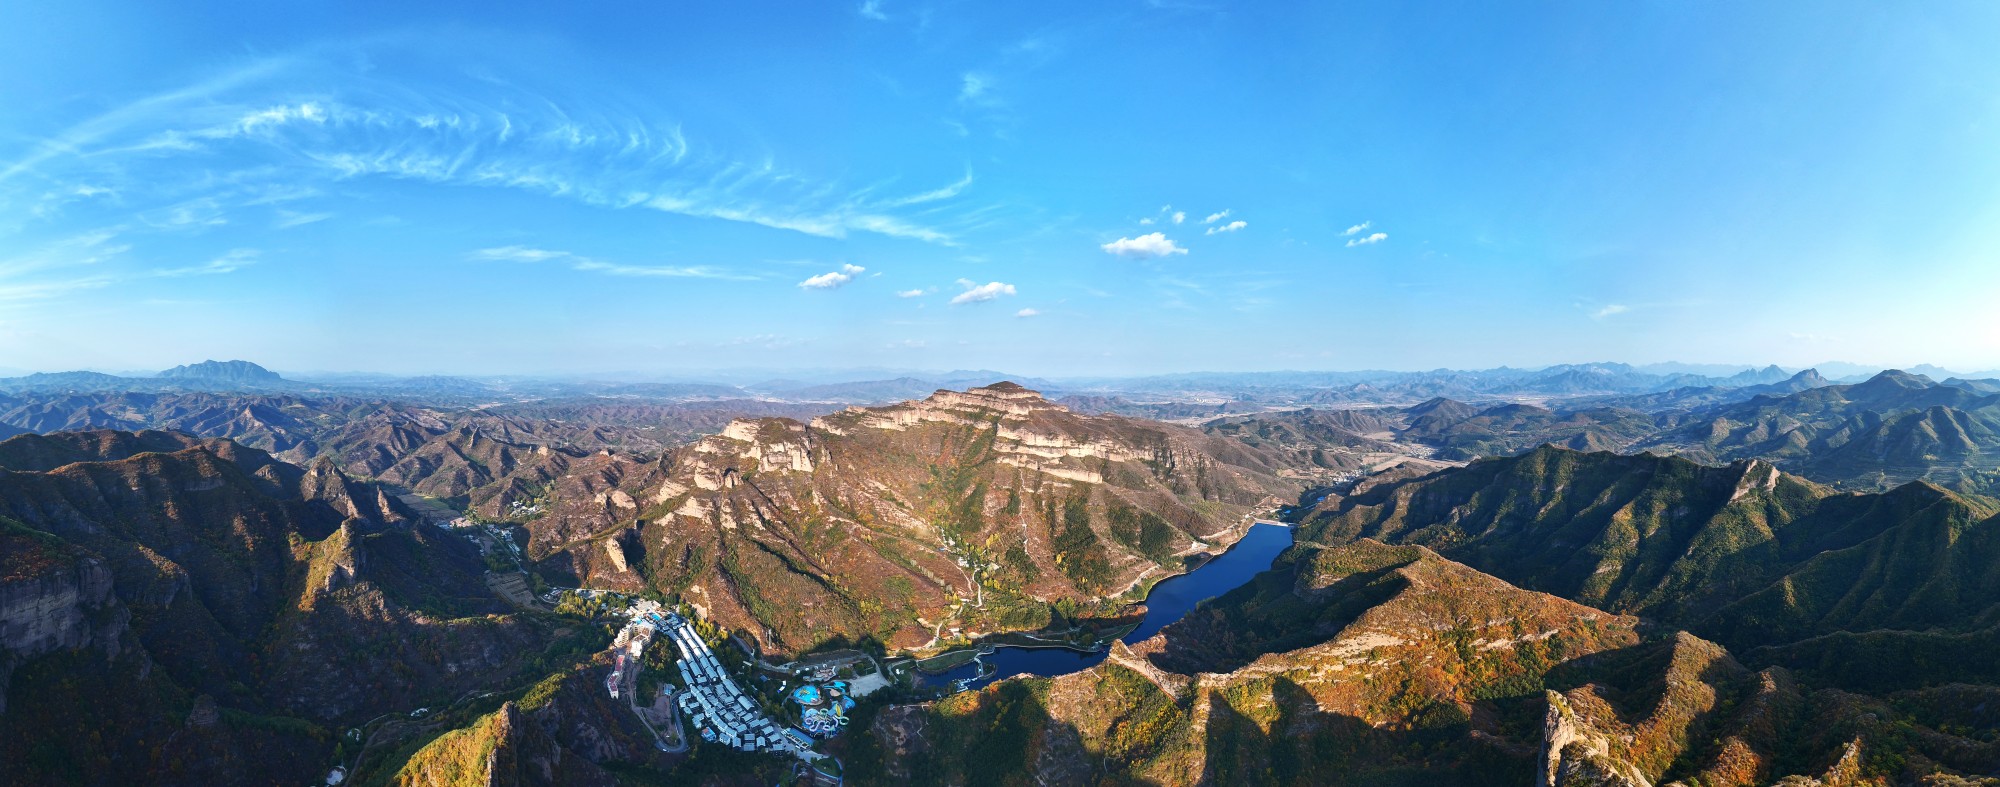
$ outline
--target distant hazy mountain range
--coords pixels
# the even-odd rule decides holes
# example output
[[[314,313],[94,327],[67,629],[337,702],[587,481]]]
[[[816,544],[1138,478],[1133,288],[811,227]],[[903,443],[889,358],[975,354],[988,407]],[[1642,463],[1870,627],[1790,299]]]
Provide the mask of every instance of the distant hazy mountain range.
[[[1006,380],[1028,386],[1077,409],[1167,419],[1210,417],[1280,407],[1352,404],[1413,404],[1440,397],[1470,402],[1567,398],[1652,396],[1665,406],[1696,404],[1720,391],[1799,383],[1798,370],[1687,364],[1630,365],[1619,363],[1566,364],[1535,369],[1497,368],[1481,370],[1204,372],[1136,377],[1042,379],[981,370],[928,373],[870,369],[736,380],[740,373],[715,373],[714,379],[463,377],[325,373],[288,378],[245,360],[199,362],[144,376],[82,371],[39,373],[0,378],[0,392],[93,392],[250,391],[376,397],[425,404],[454,405],[584,396],[670,401],[745,399],[868,405],[920,399],[937,390],[959,390]],[[1883,370],[1849,364],[1826,364],[1807,379],[1822,383],[1862,381]],[[1924,365],[1905,370],[1937,380],[2000,378],[2000,371],[1965,373]],[[1634,401],[1633,407],[1650,410],[1657,405]]]

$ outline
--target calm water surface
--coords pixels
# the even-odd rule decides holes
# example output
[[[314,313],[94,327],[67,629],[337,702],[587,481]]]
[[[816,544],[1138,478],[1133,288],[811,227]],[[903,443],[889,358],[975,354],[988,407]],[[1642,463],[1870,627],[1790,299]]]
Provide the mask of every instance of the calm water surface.
[[[1274,559],[1294,542],[1290,527],[1258,523],[1228,551],[1188,573],[1166,579],[1155,585],[1146,599],[1148,610],[1139,627],[1122,639],[1130,645],[1148,639],[1204,601],[1237,588],[1271,566]],[[1057,676],[1079,671],[1105,660],[1107,652],[1085,653],[1062,648],[1001,647],[981,660],[994,667],[993,675],[970,684],[973,689],[1015,675]],[[970,663],[941,674],[922,678],[926,683],[941,685],[978,675],[979,664]]]

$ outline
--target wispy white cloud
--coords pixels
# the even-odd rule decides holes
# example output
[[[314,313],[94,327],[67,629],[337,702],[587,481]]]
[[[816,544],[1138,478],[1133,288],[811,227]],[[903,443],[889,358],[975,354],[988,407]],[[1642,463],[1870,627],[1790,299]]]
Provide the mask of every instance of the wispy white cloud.
[[[142,212],[137,217],[139,221],[155,229],[168,230],[199,230],[228,224],[220,200],[212,197],[204,197]]]
[[[1184,223],[1187,215],[1184,211],[1176,211],[1171,214],[1171,221],[1177,225]]]
[[[1370,228],[1373,221],[1363,221],[1362,223],[1351,226],[1342,233],[1343,236],[1352,236],[1362,232]]]
[[[41,165],[59,157],[77,155],[120,133],[157,119],[159,115],[191,105],[209,103],[218,96],[270,78],[295,66],[298,59],[289,57],[265,58],[196,83],[131,102],[81,122],[52,137],[39,141],[30,154],[0,169],[0,183],[38,170]]]
[[[117,199],[117,190],[81,183],[45,192],[29,210],[30,214],[39,218],[48,218],[60,214],[65,206],[71,203],[99,198]]]
[[[940,201],[955,197],[972,185],[974,178],[969,167],[960,180],[941,188],[904,197],[888,200],[879,205],[885,208],[894,208]]]
[[[1155,219],[1151,217],[1140,218],[1139,223],[1140,225],[1149,226],[1155,224]]]
[[[173,278],[231,273],[258,262],[262,252],[255,249],[235,249],[197,265],[155,270],[152,275],[165,278]]]
[[[1625,313],[1631,311],[1631,307],[1627,305],[1614,303],[1605,305],[1594,311],[1591,315],[1593,319],[1603,319],[1615,315]]]
[[[1151,258],[1187,254],[1189,250],[1180,246],[1160,232],[1155,232],[1130,238],[1120,238],[1114,241],[1102,244],[1100,248],[1107,253],[1117,256],[1129,258]]]
[[[857,12],[861,17],[877,21],[886,21],[890,18],[882,9],[881,0],[867,0],[858,7]]]
[[[570,258],[574,256],[569,252],[518,246],[508,246],[477,250],[470,255],[473,259],[492,261],[539,262],[550,260]]]
[[[843,264],[840,269],[812,276],[798,283],[799,288],[810,289],[835,289],[852,281],[856,276],[865,271],[864,267],[851,264]]]
[[[707,266],[652,266],[624,264],[603,261],[565,251],[516,246],[507,246],[474,251],[468,257],[481,261],[501,261],[525,263],[556,261],[565,263],[573,270],[628,277],[665,278],[695,278],[749,280],[757,278]]]
[[[970,173],[952,185],[885,202],[868,200],[865,191],[783,168],[765,151],[746,157],[690,141],[680,126],[580,92],[551,96],[520,87],[527,81],[496,78],[475,82],[423,83],[350,67],[353,51],[336,60],[328,51],[315,50],[241,70],[230,76],[131,103],[41,141],[27,156],[0,164],[0,185],[29,173],[51,182],[78,182],[97,174],[114,173],[113,182],[90,181],[89,187],[131,195],[140,222],[158,229],[196,230],[229,222],[226,209],[259,202],[256,192],[286,186],[307,190],[363,179],[392,179],[524,191],[610,209],[639,208],[837,238],[864,232],[953,246],[958,227],[973,224],[952,202],[972,183]],[[212,172],[212,161],[232,161],[249,181],[230,184],[234,196],[212,204],[184,201],[145,206],[146,195],[191,190],[177,175]],[[988,80],[968,82],[973,99],[985,94]],[[315,92],[302,96],[295,86],[307,82]]]
[[[630,277],[693,278],[751,280],[757,277],[737,274],[702,266],[652,266],[621,264],[581,258],[573,261],[571,265],[573,270],[603,273],[607,275]]]
[[[1023,308],[1016,312],[1015,316],[1018,318],[1030,318],[1038,316],[1042,313],[1038,310],[1033,308]]]
[[[1352,247],[1375,244],[1387,240],[1389,236],[1385,233],[1377,232],[1366,236],[1354,238],[1347,241],[1345,245],[1348,247]]]
[[[30,252],[7,258],[0,258],[0,281],[13,278],[53,270],[99,266],[125,254],[132,249],[130,244],[117,242],[121,237],[117,228],[106,228],[89,231],[48,243]]]
[[[1219,212],[1211,214],[1202,220],[1202,224],[1212,224],[1223,219],[1228,217],[1231,213],[1230,209],[1225,209]]]
[[[308,213],[285,210],[278,210],[279,218],[274,222],[273,227],[281,229],[296,227],[319,222],[332,218],[335,214],[328,212]]]
[[[978,284],[970,280],[961,279],[957,282],[964,290],[950,300],[950,305],[958,305],[991,301],[1003,296],[1012,296],[1017,294],[1017,289],[1014,285],[995,281],[984,284]]]
[[[98,273],[57,279],[22,282],[0,281],[0,302],[13,302],[50,299],[76,291],[100,288],[121,281],[120,277]]]
[[[923,289],[909,289],[909,290],[896,291],[895,295],[899,298],[914,298],[924,296],[928,292]]]
[[[256,263],[260,254],[256,249],[235,249],[198,264],[167,268],[143,267],[143,260],[133,259],[131,244],[119,242],[121,235],[117,229],[102,229],[57,241],[25,254],[0,260],[0,303],[52,299],[75,292],[150,280],[231,273]]]
[[[1226,224],[1209,227],[1204,234],[1210,235],[1235,232],[1247,227],[1247,222],[1242,220],[1235,220]]]

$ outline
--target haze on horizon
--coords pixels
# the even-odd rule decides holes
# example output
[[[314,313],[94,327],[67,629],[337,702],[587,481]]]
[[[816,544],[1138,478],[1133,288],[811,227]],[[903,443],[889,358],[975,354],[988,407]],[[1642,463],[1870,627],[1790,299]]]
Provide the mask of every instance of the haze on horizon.
[[[829,4],[562,6],[146,3],[93,1],[0,8],[0,357],[5,370],[156,369],[206,358],[246,358],[276,369],[538,374],[750,368],[998,369],[1051,376],[1206,370],[1482,368],[1596,361],[1811,365],[1828,360],[1980,370],[2000,367],[2000,146],[1999,6],[1968,2],[1899,7],[1844,2],[1812,9],[1669,3],[1527,6],[1287,3],[1244,8],[1181,2],[974,5],[890,0]]]

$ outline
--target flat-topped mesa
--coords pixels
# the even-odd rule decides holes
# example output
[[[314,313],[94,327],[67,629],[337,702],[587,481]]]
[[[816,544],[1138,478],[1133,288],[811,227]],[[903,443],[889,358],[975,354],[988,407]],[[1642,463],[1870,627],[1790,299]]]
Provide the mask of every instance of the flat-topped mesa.
[[[1001,382],[990,385],[972,388],[962,392],[940,389],[927,398],[874,408],[853,407],[832,416],[815,419],[812,428],[843,435],[848,427],[901,430],[926,422],[943,422],[961,424],[976,424],[998,414],[1003,421],[1029,419],[1040,413],[1068,413],[1067,408],[1048,401],[1037,392],[1011,382]]]
[[[922,406],[989,409],[1016,416],[1028,416],[1037,411],[1055,410],[1067,412],[1066,408],[1046,400],[1038,392],[1008,381],[1004,381],[985,386],[972,388],[962,392],[940,389],[918,405]]]
[[[1150,459],[1161,446],[1134,444],[1126,433],[1129,424],[1115,416],[1081,416],[1042,397],[1039,393],[1009,381],[960,391],[940,390],[922,400],[875,408],[857,407],[813,420],[812,430],[834,435],[848,435],[859,429],[905,431],[929,422],[996,429],[995,449],[1002,463],[1087,483],[1101,483],[1103,478],[1096,468],[1097,460],[1138,461]],[[1089,460],[1089,466],[1064,466],[1064,460]]]

